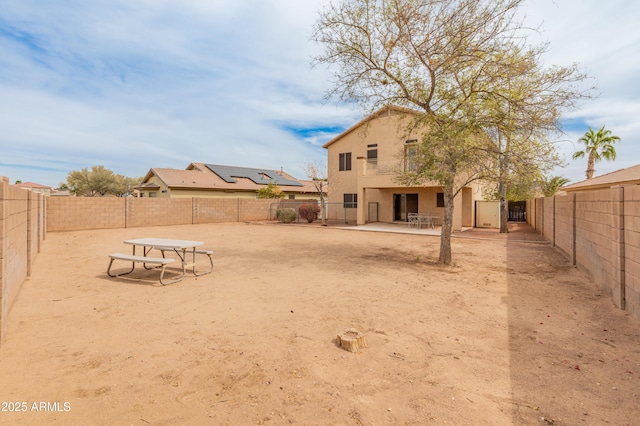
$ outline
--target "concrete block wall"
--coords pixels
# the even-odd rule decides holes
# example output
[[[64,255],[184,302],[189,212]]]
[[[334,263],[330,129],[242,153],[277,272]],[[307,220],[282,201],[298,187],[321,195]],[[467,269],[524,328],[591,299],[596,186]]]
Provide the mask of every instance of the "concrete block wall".
[[[268,220],[269,218],[270,206],[277,200],[259,199],[261,200],[241,199],[239,201],[239,221],[257,221]],[[316,200],[312,200],[313,203],[317,202]],[[286,200],[282,201],[286,203]]]
[[[0,344],[5,333],[9,312],[23,284],[30,273],[32,264],[35,259],[40,248],[40,243],[44,237],[44,226],[42,213],[37,210],[44,205],[44,196],[24,189],[9,185],[8,179],[0,176]]]
[[[596,283],[609,295],[616,306],[626,310],[636,318],[640,319],[640,186],[618,186],[608,189],[579,192],[574,194],[529,200],[527,204],[528,222],[532,226],[570,259],[574,265],[588,272]]]
[[[170,225],[184,225],[193,223],[193,198],[135,198],[131,197],[122,199],[126,201],[125,215],[126,219],[125,223],[125,227],[163,226]]]
[[[624,251],[623,255],[624,261],[623,268],[624,274],[623,276],[625,292],[625,309],[629,311],[634,317],[640,318],[640,186],[628,187],[624,189],[624,222],[623,243]]]
[[[47,197],[46,201],[47,221],[47,231],[71,231],[78,230],[99,229],[122,228],[126,227],[125,208],[126,198],[108,197]]]
[[[547,239],[553,243],[555,243],[555,217],[554,213],[555,207],[555,198],[550,198],[544,200],[541,211],[542,215],[543,229],[543,236]]]
[[[240,212],[238,207],[240,200],[231,198],[227,199],[205,198],[196,198],[194,202],[194,224],[211,223],[217,223],[235,221],[239,220],[238,214]]]
[[[575,213],[573,209],[575,195],[570,195],[555,197],[555,216],[554,220],[555,234],[555,240],[552,241],[555,246],[571,259],[572,262],[575,266],[574,241],[574,215]]]
[[[96,229],[122,228],[212,223],[269,220],[270,206],[278,200],[233,198],[120,198],[113,197],[46,197],[46,231],[51,232]]]
[[[611,227],[612,213],[611,192],[606,190],[576,193],[576,234],[575,238],[576,250],[576,265],[590,272],[594,280],[610,295],[612,294],[611,278],[613,273],[611,248],[612,240],[612,231]]]

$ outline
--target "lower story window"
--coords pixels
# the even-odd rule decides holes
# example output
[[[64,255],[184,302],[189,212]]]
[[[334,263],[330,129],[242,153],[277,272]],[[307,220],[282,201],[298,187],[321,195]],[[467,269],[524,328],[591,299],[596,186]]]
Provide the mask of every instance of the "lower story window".
[[[357,194],[344,194],[343,196],[344,208],[357,208]]]

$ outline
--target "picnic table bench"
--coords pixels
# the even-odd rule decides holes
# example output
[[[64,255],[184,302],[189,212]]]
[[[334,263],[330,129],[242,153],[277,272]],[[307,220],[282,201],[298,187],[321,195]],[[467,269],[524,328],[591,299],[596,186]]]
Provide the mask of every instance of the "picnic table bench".
[[[160,283],[163,285],[171,284],[180,281],[185,277],[187,268],[191,267],[195,276],[200,276],[206,274],[211,273],[213,269],[213,251],[204,249],[195,249],[205,243],[198,241],[182,240],[158,238],[144,238],[140,239],[125,240],[123,243],[133,245],[133,254],[113,253],[109,255],[110,261],[107,272],[109,276],[114,277],[131,273],[135,268],[135,263],[142,263],[145,269],[150,269],[161,268]],[[176,259],[165,257],[165,252],[174,252],[181,261],[182,273],[179,277],[171,280],[165,280],[164,276],[167,265],[175,261]],[[111,272],[114,260],[128,261],[132,262],[131,269],[123,272],[115,273]],[[196,254],[205,254],[209,259],[210,267],[204,271],[196,271]],[[160,250],[162,257],[147,256],[152,249]],[[136,246],[143,246],[143,255],[136,255]],[[187,263],[187,249],[192,255],[192,259],[191,263]]]
[[[184,278],[184,269],[182,276],[175,280],[164,281],[164,274],[166,269],[166,265],[176,261],[172,258],[163,258],[144,256],[140,256],[118,253],[113,253],[109,255],[110,261],[107,272],[110,277],[115,277],[131,273],[135,268],[135,263],[143,263],[143,266],[147,269],[151,269],[146,267],[147,264],[153,264],[160,265],[161,269],[160,279],[160,283],[164,285],[170,284],[179,281]],[[132,263],[131,269],[125,272],[116,273],[116,274],[111,273],[111,270],[114,260],[131,261]]]

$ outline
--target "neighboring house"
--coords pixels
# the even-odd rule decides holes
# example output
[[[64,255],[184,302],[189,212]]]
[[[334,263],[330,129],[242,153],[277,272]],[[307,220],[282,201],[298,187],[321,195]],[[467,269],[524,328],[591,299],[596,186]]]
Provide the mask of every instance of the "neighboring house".
[[[607,189],[612,187],[621,185],[625,186],[636,185],[640,185],[640,164],[595,177],[562,187],[560,190],[568,193],[580,191],[587,191],[603,189]]]
[[[396,182],[397,172],[415,167],[416,148],[420,142],[421,135],[416,132],[407,134],[406,130],[412,111],[402,108],[391,106],[381,109],[362,120],[324,145],[328,152],[328,176],[331,187],[328,212],[330,219],[339,219],[343,216],[355,218],[358,225],[377,221],[384,222],[407,221],[408,213],[438,213],[440,225],[444,214],[444,198],[441,186],[435,182],[426,185],[407,187]],[[475,201],[482,199],[482,192],[478,183],[464,187],[454,200],[453,230],[474,226]]]
[[[18,187],[46,195],[51,195],[53,191],[51,187],[31,182],[27,182],[23,183],[15,184],[16,187]]]
[[[135,196],[142,197],[169,197],[174,198],[197,197],[248,198],[256,198],[258,189],[265,187],[272,182],[280,187],[285,193],[285,198],[292,199],[319,199],[319,195],[311,181],[298,180],[282,170],[271,170],[199,163],[193,162],[184,170],[165,168],[151,168],[141,183],[133,188],[139,192]]]

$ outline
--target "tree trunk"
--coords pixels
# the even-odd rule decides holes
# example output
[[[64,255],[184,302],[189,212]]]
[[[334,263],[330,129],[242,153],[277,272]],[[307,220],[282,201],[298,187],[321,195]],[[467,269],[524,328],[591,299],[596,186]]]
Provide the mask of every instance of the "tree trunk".
[[[593,176],[595,169],[595,159],[593,150],[589,152],[588,162],[588,166],[586,172],[586,179],[591,179]]]
[[[508,203],[506,197],[507,189],[507,185],[503,182],[499,182],[500,198],[500,233],[508,233]]]
[[[321,207],[320,211],[321,219],[321,226],[326,226],[326,222],[325,203],[324,197],[321,195],[320,194],[320,199]]]
[[[450,265],[452,260],[451,247],[452,224],[454,207],[453,184],[449,184],[443,186],[444,196],[444,202],[445,208],[442,226],[441,230],[440,251],[439,259],[438,263],[446,265]]]

